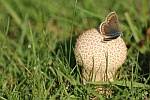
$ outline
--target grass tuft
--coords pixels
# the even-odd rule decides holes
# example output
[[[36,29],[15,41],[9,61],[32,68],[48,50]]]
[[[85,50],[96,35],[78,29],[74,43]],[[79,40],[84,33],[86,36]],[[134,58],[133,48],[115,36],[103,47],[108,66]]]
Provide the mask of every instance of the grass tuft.
[[[103,100],[107,99],[114,100],[122,99],[145,100],[150,98],[150,76],[149,72],[150,66],[150,39],[148,30],[150,26],[150,2],[147,0],[129,0],[125,1],[115,0],[111,1],[107,0],[81,0],[83,1],[75,0],[54,0],[46,0],[42,1],[38,0],[1,0],[0,3],[0,42],[0,99],[5,100],[19,100],[23,99],[28,100],[40,100],[38,99],[47,100],[47,99],[54,100],[90,100],[91,98]],[[128,57],[122,67],[116,72],[117,76],[114,82],[88,82],[85,86],[82,82],[82,78],[81,69],[75,59],[74,52],[74,44],[78,35],[91,28],[99,28],[100,23],[104,20],[106,15],[113,11],[117,12],[121,28],[124,34],[122,37],[125,41],[128,48]],[[103,89],[101,96],[94,86],[96,83],[105,88]],[[111,91],[109,95],[106,95],[107,90]]]

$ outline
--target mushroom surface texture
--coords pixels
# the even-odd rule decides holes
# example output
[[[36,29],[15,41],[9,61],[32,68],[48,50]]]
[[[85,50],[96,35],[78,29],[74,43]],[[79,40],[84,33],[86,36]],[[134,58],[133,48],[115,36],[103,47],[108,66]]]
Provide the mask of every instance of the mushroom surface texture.
[[[125,43],[121,37],[116,38],[118,39],[112,39],[114,40],[104,42],[102,41],[104,37],[103,37],[97,29],[93,28],[88,30],[79,36],[76,42],[75,47],[75,53],[76,59],[79,65],[82,66],[82,74],[84,83],[86,81],[92,80],[91,79],[93,76],[92,81],[106,81],[107,78],[109,81],[113,81],[113,76],[119,67],[121,67],[124,62],[126,58],[127,53],[127,49]]]

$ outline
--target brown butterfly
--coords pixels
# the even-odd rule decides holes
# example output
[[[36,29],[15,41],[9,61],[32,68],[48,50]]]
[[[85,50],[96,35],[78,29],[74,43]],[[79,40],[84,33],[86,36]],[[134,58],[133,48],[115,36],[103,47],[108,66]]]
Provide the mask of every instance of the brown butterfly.
[[[100,32],[104,37],[105,38],[101,41],[109,41],[117,38],[122,35],[122,32],[120,30],[118,17],[116,13],[114,12],[112,12],[107,16],[105,21],[101,23],[100,28]]]

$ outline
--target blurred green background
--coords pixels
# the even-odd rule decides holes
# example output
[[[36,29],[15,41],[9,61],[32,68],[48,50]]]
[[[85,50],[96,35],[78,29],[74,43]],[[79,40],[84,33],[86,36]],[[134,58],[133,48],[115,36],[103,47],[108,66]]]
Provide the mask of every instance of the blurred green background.
[[[145,86],[150,84],[150,76],[149,74],[150,66],[150,0],[41,0],[1,0],[0,3],[0,99],[5,100],[7,99],[12,100],[21,100],[19,99],[32,100],[48,99],[55,100],[89,100],[92,96],[101,99],[106,99],[106,98],[114,100],[117,99],[130,99],[134,100],[146,98],[149,98],[150,88]],[[136,82],[143,84],[139,88],[137,84],[134,86],[122,86],[108,87],[113,91],[109,97],[105,94],[99,95],[99,93],[94,90],[93,86],[89,85],[86,86],[82,84],[81,79],[80,68],[76,63],[74,55],[74,45],[77,37],[85,31],[91,28],[98,28],[102,21],[104,21],[106,16],[113,11],[117,13],[120,23],[120,27],[123,34],[122,38],[123,38],[128,48],[128,56],[126,61],[123,66],[119,70],[119,75],[118,80],[124,81],[125,80],[132,82]]]

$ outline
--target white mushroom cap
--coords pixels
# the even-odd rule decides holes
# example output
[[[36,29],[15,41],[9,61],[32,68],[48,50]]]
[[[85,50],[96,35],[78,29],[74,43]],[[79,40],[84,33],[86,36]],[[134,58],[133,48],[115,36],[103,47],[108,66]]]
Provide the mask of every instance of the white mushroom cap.
[[[83,81],[87,81],[90,79],[88,78],[87,77],[87,73],[89,76],[92,72],[93,77],[93,81],[106,81],[106,64],[108,64],[107,69],[107,75],[109,80],[112,81],[113,81],[113,76],[119,67],[121,67],[124,62],[126,58],[127,53],[127,49],[125,44],[122,38],[120,37],[117,38],[110,41],[102,42],[103,38],[104,38],[97,29],[93,28],[93,29],[88,30],[78,37],[75,47],[75,51],[76,59],[77,60],[79,65],[83,67],[82,69]],[[106,60],[107,58],[107,62]]]

